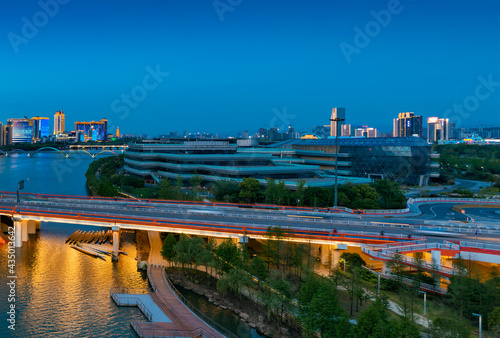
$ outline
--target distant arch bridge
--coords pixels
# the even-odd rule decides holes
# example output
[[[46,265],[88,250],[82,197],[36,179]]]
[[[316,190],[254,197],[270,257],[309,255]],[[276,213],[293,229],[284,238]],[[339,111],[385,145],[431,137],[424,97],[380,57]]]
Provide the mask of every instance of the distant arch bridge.
[[[34,151],[28,151],[21,149],[14,149],[10,151],[6,152],[7,151],[0,150],[0,155],[3,155],[7,157],[13,154],[27,154],[27,157],[33,157],[41,152],[55,152],[59,154],[65,158],[68,158],[75,154],[84,153],[89,155],[90,157],[95,158],[100,155],[108,153],[113,155],[118,156],[119,154],[112,150],[104,149],[97,153],[91,153],[88,151],[83,149],[73,150],[68,151],[64,152],[56,148],[50,147],[44,147]]]

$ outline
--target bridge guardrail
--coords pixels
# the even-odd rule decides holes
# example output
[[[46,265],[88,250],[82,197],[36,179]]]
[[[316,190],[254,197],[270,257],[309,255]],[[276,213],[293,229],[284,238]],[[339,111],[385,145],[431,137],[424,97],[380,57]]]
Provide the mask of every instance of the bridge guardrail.
[[[476,231],[470,227],[459,226],[458,229],[449,226],[445,227],[440,226],[431,228],[420,225],[405,224],[378,222],[367,222],[351,220],[343,220],[323,219],[323,224],[330,224],[366,226],[368,227],[374,225],[380,227],[403,228],[426,230],[440,230],[470,233]],[[138,220],[150,222],[154,220],[151,219],[127,218],[115,213],[101,213],[90,211],[86,211],[85,214],[91,215],[111,217],[121,221],[134,221]],[[47,213],[54,212],[58,212],[76,215],[83,215],[81,214],[68,212],[67,210],[57,208],[58,205],[53,202],[47,202],[54,207],[47,210],[43,210]],[[483,225],[478,225],[478,233],[485,234],[500,234],[500,231],[493,229],[482,229]],[[245,223],[231,222],[232,224],[244,227],[249,227],[262,228],[262,224],[250,223]],[[299,230],[330,231],[332,229],[318,229],[294,227],[292,229]],[[257,219],[265,217],[275,221],[278,219],[268,216],[249,215],[249,218]],[[101,206],[102,209],[115,210],[124,210],[133,211],[133,209],[121,208],[112,208]],[[27,204],[29,205],[38,204],[45,206],[48,204],[39,201],[32,204],[31,202],[21,204],[22,207]],[[210,221],[210,225],[217,224],[222,224],[227,225],[227,222]],[[80,204],[69,204],[64,204],[70,207],[74,206],[79,207],[83,206]],[[222,216],[229,217],[232,215],[223,212]],[[171,214],[168,209],[165,211],[159,211],[162,213]],[[173,219],[163,220],[160,221],[166,221],[175,222]],[[308,218],[300,220],[303,221],[310,222]],[[185,222],[182,220],[178,220],[178,222]],[[180,214],[186,213],[183,210]]]

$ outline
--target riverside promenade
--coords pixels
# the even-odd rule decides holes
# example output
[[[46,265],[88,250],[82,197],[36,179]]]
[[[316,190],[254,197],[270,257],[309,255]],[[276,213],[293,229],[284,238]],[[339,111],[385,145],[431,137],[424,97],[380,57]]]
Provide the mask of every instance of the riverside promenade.
[[[168,266],[168,262],[164,260],[160,253],[162,245],[159,232],[153,231],[148,231],[148,235],[150,243],[150,251],[148,263],[148,276],[153,290],[150,294],[151,298],[154,302],[163,312],[171,322],[134,322],[132,325],[140,337],[170,337],[175,336],[182,337],[211,337],[218,338],[224,336],[212,328],[197,316],[180,301],[168,279],[164,271],[164,266]]]

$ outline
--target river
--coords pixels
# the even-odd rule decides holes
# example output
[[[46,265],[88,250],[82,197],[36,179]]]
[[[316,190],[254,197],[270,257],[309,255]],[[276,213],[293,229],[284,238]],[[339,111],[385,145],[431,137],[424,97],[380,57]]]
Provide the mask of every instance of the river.
[[[144,273],[137,271],[135,258],[136,252],[134,235],[125,233],[122,238],[122,250],[127,252],[128,256],[121,256],[118,262],[105,261],[80,253],[64,243],[67,237],[77,230],[87,231],[103,230],[96,227],[68,224],[51,223],[42,223],[40,231],[33,235],[29,235],[29,242],[23,242],[22,248],[16,249],[16,274],[15,303],[9,303],[7,298],[9,292],[8,275],[7,245],[0,247],[0,307],[1,314],[0,337],[138,337],[129,324],[133,319],[146,320],[137,307],[117,307],[110,297],[110,288],[129,288],[146,292],[148,288],[147,278]],[[74,154],[68,159],[54,153],[40,153],[30,159],[24,154],[0,157],[0,191],[15,191],[19,180],[26,180],[23,192],[56,194],[88,195],[85,183],[85,173],[93,159],[83,154]],[[253,330],[241,325],[232,313],[218,312],[217,308],[211,308],[209,316],[216,317],[218,322],[241,336],[250,337],[262,337]],[[15,330],[9,329],[8,314],[10,304],[15,304],[16,317]],[[201,306],[208,301],[200,296],[196,303]]]

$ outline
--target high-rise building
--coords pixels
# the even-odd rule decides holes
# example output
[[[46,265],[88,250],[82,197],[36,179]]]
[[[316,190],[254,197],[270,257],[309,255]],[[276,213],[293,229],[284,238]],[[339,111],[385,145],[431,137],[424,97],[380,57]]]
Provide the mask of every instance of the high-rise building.
[[[422,137],[422,131],[423,125],[422,120],[423,122],[422,116],[417,116],[412,112],[403,112],[398,114],[398,118],[394,120],[393,137],[408,137],[415,136]]]
[[[0,146],[6,145],[4,144],[4,140],[3,136],[4,132],[3,124],[4,123],[0,122]]]
[[[449,122],[449,138],[452,139],[457,139],[458,137],[456,127],[456,123],[454,122]]]
[[[355,131],[355,137],[364,137],[366,132],[365,128],[356,128]]]
[[[366,136],[369,137],[378,137],[378,130],[375,128],[366,128]]]
[[[343,126],[342,124],[341,135],[341,136],[350,137],[351,135],[351,124],[344,124]]]
[[[8,145],[12,144],[11,136],[12,126],[7,124],[8,125],[3,126],[2,145]]]
[[[11,135],[12,130],[12,126],[7,124],[8,125],[3,126],[2,135],[2,145],[8,145],[12,144]]]
[[[56,135],[61,133],[65,131],[65,115],[62,110],[61,111],[57,111],[54,116],[54,133],[52,134]]]
[[[340,130],[341,127],[342,129],[342,125],[344,125],[345,119],[345,108],[333,108],[330,120],[331,121],[330,126],[330,135],[331,137],[340,136],[340,133],[338,133],[337,128],[337,122]],[[339,118],[344,120],[344,121],[338,121],[340,122],[333,121],[333,120]]]
[[[79,121],[75,122],[75,131],[82,131],[85,136],[85,140],[100,141],[107,141],[107,120],[105,119],[100,120],[101,121],[81,122]]]
[[[443,119],[445,118],[440,119],[437,117],[431,117],[427,119],[428,126],[427,139],[428,143],[435,143],[441,140],[445,141],[449,140],[449,119]]]
[[[118,138],[120,138],[120,133],[118,125],[117,127],[115,137]]]
[[[33,121],[27,118],[18,119],[14,118],[15,119],[8,119],[7,124],[11,126],[11,130],[9,136],[9,144],[22,143],[31,143],[33,138]]]
[[[49,118],[47,117],[34,117],[30,120],[32,120],[33,130],[33,141],[35,142],[40,141],[45,137],[49,137]]]

